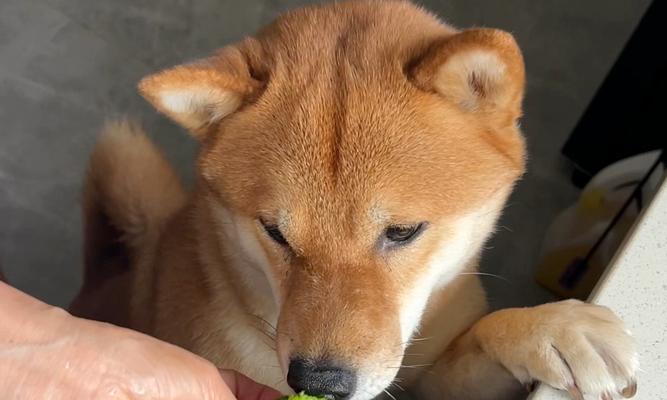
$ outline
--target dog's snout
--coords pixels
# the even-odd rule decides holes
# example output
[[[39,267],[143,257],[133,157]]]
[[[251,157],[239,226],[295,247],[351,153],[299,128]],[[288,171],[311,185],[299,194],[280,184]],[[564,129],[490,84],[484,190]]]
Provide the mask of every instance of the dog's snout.
[[[297,393],[304,392],[311,395],[318,396],[323,396],[333,400],[341,400],[348,399],[354,392],[356,386],[357,378],[356,373],[350,369],[338,367],[334,362],[326,360],[319,361],[297,358],[290,361],[288,372],[287,381],[290,387]]]

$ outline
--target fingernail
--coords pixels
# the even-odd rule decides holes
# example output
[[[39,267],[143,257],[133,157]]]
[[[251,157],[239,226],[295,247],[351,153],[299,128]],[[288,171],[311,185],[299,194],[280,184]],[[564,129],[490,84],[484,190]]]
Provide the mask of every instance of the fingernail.
[[[626,398],[630,398],[634,396],[636,394],[637,390],[637,385],[636,381],[632,381],[628,386],[621,391],[621,395]]]
[[[577,386],[575,385],[576,386],[571,386],[567,389],[571,397],[576,400],[584,400],[584,398],[581,392]]]

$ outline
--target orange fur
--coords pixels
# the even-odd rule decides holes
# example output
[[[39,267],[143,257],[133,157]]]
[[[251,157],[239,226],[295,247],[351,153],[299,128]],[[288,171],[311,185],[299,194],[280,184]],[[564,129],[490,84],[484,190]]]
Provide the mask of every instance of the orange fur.
[[[523,61],[515,40],[508,34],[494,29],[455,30],[406,1],[356,1],[309,7],[287,13],[256,35],[200,61],[160,72],[141,81],[140,91],[160,111],[185,127],[201,141],[196,188],[186,197],[168,165],[131,125],[116,126],[116,135],[103,140],[93,156],[86,194],[87,280],[95,289],[86,288],[77,302],[77,312],[93,316],[115,308],[115,320],[195,351],[222,367],[238,369],[259,381],[289,390],[282,382],[289,358],[330,359],[359,373],[359,388],[352,398],[364,399],[379,393],[393,380],[407,345],[419,326],[437,336],[421,359],[454,365],[459,354],[474,354],[479,345],[464,333],[487,309],[477,277],[458,274],[475,270],[479,251],[490,232],[514,183],[523,172],[524,142],[515,122],[520,115],[524,81]],[[390,250],[379,243],[387,226],[413,224],[427,222],[428,229],[411,245]],[[470,359],[496,377],[498,391],[513,389],[514,382],[502,361],[487,355]],[[121,240],[127,265],[118,265],[124,258],[111,259],[119,273],[102,278],[107,260],[97,254],[114,238]],[[438,372],[446,384],[467,385],[474,367]],[[265,233],[259,220],[275,225],[289,242],[289,249],[277,244]],[[127,304],[115,304],[112,293],[127,295]],[[413,384],[420,377],[406,371],[405,376]]]

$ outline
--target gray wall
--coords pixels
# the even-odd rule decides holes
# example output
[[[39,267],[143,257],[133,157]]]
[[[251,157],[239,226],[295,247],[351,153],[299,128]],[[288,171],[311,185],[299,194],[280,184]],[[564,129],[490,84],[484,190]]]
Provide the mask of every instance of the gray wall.
[[[103,119],[126,112],[142,119],[148,130],[186,177],[191,175],[194,143],[179,129],[155,114],[135,93],[134,86],[141,77],[159,68],[197,57],[256,30],[280,11],[309,2],[257,0],[235,1],[207,0],[0,0],[0,208],[0,262],[12,284],[51,303],[65,305],[80,285],[81,247],[79,193],[86,160]],[[525,53],[528,73],[528,87],[523,124],[531,154],[528,173],[511,200],[498,233],[489,246],[483,262],[484,271],[500,275],[506,279],[484,278],[495,306],[529,304],[549,299],[548,294],[534,284],[533,272],[543,231],[557,212],[573,201],[577,193],[568,183],[567,174],[559,158],[559,149],[649,3],[645,0],[506,0],[480,1],[453,0],[449,1],[424,1],[424,5],[457,27],[488,26],[503,28],[515,34]]]

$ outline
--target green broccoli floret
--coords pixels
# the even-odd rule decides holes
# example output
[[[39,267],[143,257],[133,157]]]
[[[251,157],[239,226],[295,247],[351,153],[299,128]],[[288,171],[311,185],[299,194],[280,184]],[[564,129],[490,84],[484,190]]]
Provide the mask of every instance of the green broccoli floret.
[[[323,397],[320,397],[308,395],[303,392],[300,393],[295,395],[284,396],[278,399],[279,400],[327,400]]]

